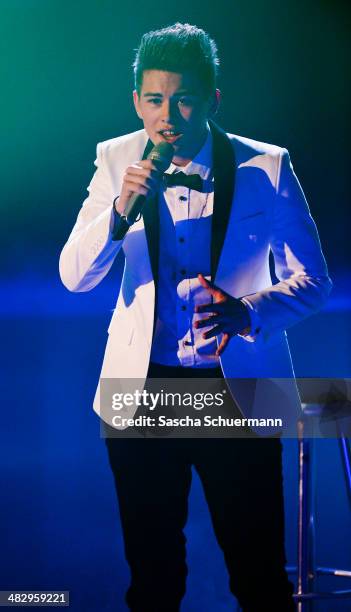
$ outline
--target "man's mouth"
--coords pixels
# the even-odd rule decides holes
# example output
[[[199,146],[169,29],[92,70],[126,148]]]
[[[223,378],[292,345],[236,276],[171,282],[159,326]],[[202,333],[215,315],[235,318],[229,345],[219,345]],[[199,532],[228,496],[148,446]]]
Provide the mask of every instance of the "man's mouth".
[[[163,139],[167,142],[172,144],[174,143],[180,138],[182,137],[182,133],[178,131],[174,130],[162,130],[159,132]]]

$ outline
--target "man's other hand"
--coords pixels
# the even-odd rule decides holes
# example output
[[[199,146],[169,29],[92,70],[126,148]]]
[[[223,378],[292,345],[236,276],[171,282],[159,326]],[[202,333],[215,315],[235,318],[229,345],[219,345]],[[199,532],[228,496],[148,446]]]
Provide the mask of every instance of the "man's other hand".
[[[196,329],[215,325],[212,329],[202,335],[206,339],[223,333],[222,340],[216,351],[217,356],[223,352],[232,336],[239,334],[245,335],[249,333],[251,324],[250,317],[247,307],[240,299],[236,299],[217,287],[211,282],[206,280],[202,274],[198,274],[198,278],[201,285],[208,290],[209,294],[213,297],[213,302],[195,307],[195,313],[211,313],[211,316],[196,321],[194,325]]]

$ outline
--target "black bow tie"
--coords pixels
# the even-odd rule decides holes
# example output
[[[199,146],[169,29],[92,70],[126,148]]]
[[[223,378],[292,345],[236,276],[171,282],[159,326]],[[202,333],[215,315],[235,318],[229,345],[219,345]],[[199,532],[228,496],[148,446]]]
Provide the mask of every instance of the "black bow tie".
[[[203,179],[197,174],[187,175],[181,171],[171,174],[167,174],[167,173],[163,175],[163,180],[165,188],[170,187],[178,186],[182,186],[201,192],[203,189]]]

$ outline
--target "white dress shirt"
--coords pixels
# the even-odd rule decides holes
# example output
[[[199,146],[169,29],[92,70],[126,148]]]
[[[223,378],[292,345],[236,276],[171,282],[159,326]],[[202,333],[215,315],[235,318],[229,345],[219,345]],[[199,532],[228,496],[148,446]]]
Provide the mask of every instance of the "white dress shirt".
[[[219,366],[219,358],[215,356],[217,345],[215,336],[206,340],[201,335],[211,327],[195,329],[193,324],[197,319],[209,317],[209,313],[195,314],[195,306],[211,302],[212,298],[207,290],[200,285],[197,275],[201,273],[210,281],[211,228],[213,208],[212,138],[209,130],[205,143],[195,158],[184,167],[179,167],[171,164],[167,172],[172,173],[181,171],[187,174],[199,174],[204,181],[204,190],[200,192],[181,186],[169,187],[159,194],[160,235],[158,297],[155,330],[151,353],[151,361],[165,365],[199,368]]]

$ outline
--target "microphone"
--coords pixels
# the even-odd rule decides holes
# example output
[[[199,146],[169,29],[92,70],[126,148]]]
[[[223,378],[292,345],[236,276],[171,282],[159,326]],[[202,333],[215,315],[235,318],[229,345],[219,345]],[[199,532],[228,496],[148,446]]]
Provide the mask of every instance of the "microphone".
[[[137,219],[140,214],[145,203],[149,196],[135,193],[131,196],[126,204],[123,214],[119,216],[112,240],[121,240],[125,235],[129,228]],[[151,160],[159,173],[162,174],[168,169],[174,155],[174,148],[170,143],[162,142],[153,147],[146,159]]]

